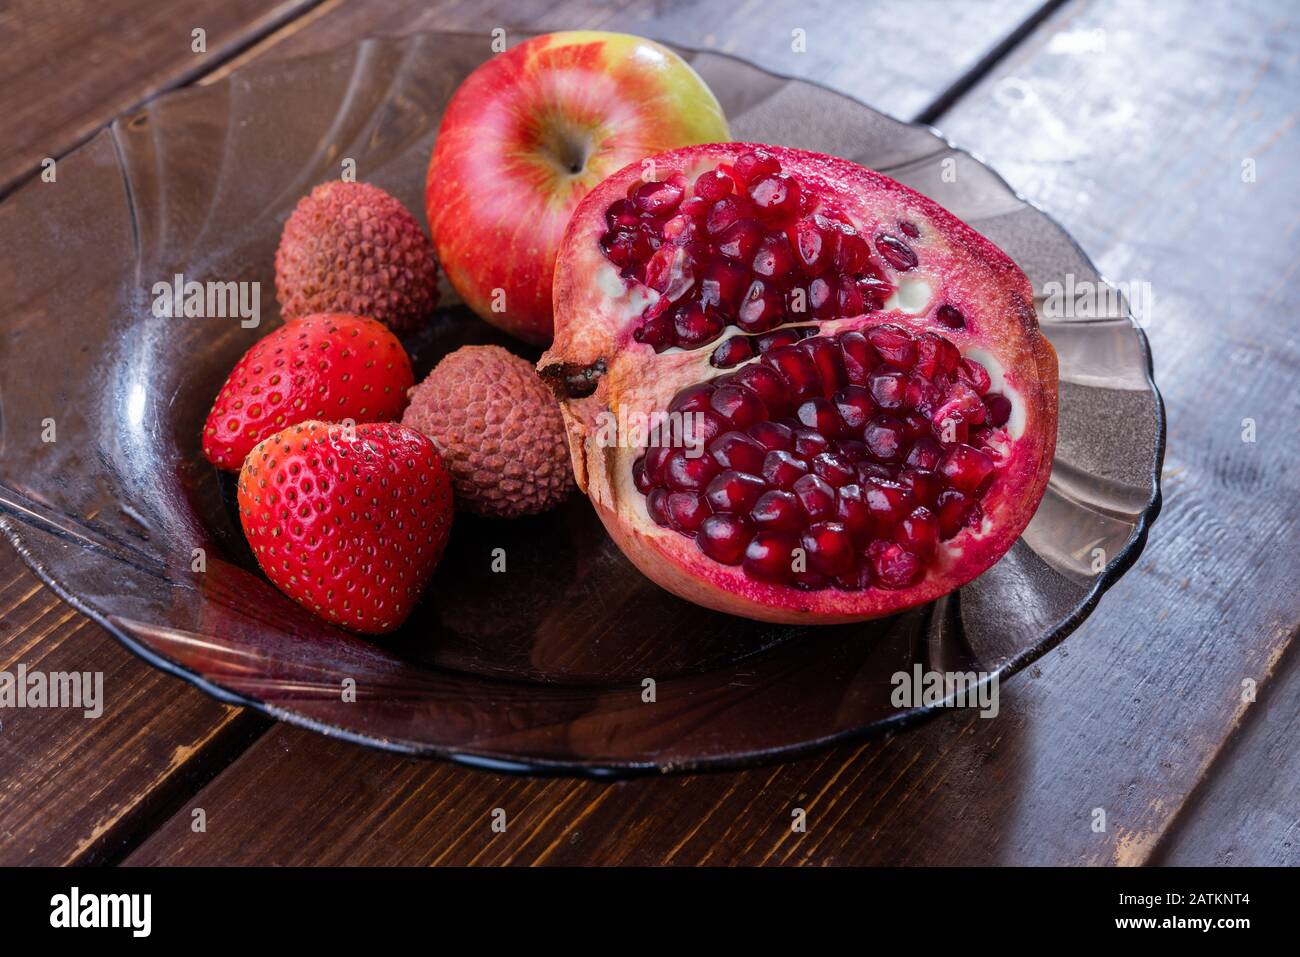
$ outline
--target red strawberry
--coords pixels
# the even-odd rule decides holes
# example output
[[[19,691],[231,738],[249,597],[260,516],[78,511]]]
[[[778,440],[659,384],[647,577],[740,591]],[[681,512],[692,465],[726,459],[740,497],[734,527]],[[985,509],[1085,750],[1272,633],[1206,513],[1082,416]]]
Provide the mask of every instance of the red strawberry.
[[[339,313],[319,313],[291,321],[256,342],[233,369],[216,398],[203,429],[202,448],[206,458],[220,468],[238,471],[249,451],[261,440],[291,425],[311,419],[362,422],[394,421],[400,419],[413,378],[409,360],[398,339],[383,325],[369,318]]]
[[[243,530],[263,571],[278,588],[322,618],[361,633],[378,634],[396,629],[409,615],[444,551],[452,521],[452,489],[450,475],[433,443],[418,431],[395,423],[362,424],[352,428],[309,420],[279,432],[253,448],[238,477],[238,500]]]

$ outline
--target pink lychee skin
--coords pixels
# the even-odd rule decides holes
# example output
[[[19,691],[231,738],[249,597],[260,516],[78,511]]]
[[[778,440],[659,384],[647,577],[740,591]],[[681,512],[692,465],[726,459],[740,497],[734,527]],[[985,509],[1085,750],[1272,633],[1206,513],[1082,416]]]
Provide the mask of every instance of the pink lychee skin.
[[[275,259],[277,297],[285,320],[320,312],[342,312],[372,317],[396,331],[406,331],[429,318],[438,304],[438,264],[433,246],[416,219],[399,201],[378,187],[363,183],[333,181],[319,185],[298,203],[285,225]]]
[[[893,614],[949,593],[988,569],[1009,550],[1034,515],[1050,476],[1057,431],[1057,358],[1038,327],[1029,280],[1008,256],[971,227],[929,199],[890,178],[843,159],[808,151],[763,145],[789,172],[832,195],[866,235],[903,218],[927,228],[920,240],[908,240],[922,260],[909,277],[926,277],[934,286],[932,303],[949,302],[966,315],[965,329],[952,329],[928,317],[887,310],[822,324],[823,333],[837,333],[893,322],[944,335],[964,353],[974,347],[992,355],[1006,372],[1006,384],[1020,397],[1026,425],[998,470],[1000,476],[981,503],[986,519],[984,529],[959,531],[919,583],[901,590],[813,591],[755,581],[738,568],[713,562],[688,538],[654,523],[630,478],[632,463],[644,450],[603,447],[596,439],[600,423],[613,410],[628,415],[665,408],[680,388],[737,370],[710,367],[710,348],[655,354],[653,348],[632,339],[645,299],[641,284],[619,279],[600,249],[606,210],[643,173],[644,164],[634,164],[609,177],[585,198],[571,219],[558,256],[554,289],[555,339],[537,367],[548,381],[599,362],[606,368],[591,396],[562,402],[576,479],[621,550],[644,574],[673,593],[702,606],[759,620],[796,624],[843,623]],[[656,180],[681,170],[691,183],[703,171],[734,160],[757,145],[732,143],[682,148],[653,157]],[[625,294],[610,294],[621,283]]]
[[[410,401],[401,422],[431,437],[452,474],[458,506],[487,517],[510,518],[543,512],[562,502],[574,486],[564,434],[564,424],[556,399],[537,376],[530,363],[497,346],[465,346],[443,358],[425,380],[409,391]]]

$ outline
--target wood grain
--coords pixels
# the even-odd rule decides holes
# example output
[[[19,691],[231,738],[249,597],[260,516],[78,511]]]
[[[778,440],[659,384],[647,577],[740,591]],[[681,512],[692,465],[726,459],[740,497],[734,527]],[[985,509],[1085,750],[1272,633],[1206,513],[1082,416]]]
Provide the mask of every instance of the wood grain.
[[[263,62],[327,50],[366,36],[394,36],[433,29],[482,33],[486,45],[494,28],[527,30],[600,29],[630,32],[681,45],[727,53],[761,64],[773,72],[808,79],[866,100],[879,109],[906,118],[922,113],[1044,5],[1044,0],[996,0],[974,4],[954,4],[941,0],[856,0],[746,0],[736,3],[691,3],[655,4],[627,0],[600,4],[585,0],[445,0],[425,4],[410,0],[372,0],[362,3],[327,0],[320,8],[286,25],[204,79],[209,83],[250,62]],[[795,31],[803,31],[804,50],[795,50]],[[890,39],[886,45],[880,38],[887,28]]]
[[[5,548],[0,558],[0,670],[16,676],[20,663],[30,671],[103,673],[103,715],[91,719],[78,709],[7,709],[0,711],[0,865],[94,863],[114,859],[137,834],[171,813],[187,793],[199,787],[210,773],[211,763],[237,750],[267,723],[216,702],[187,685],[146,666],[92,622],[63,603],[26,568],[11,549]]]
[[[1256,710],[1235,740],[1231,741],[1190,801],[1182,818],[1172,827],[1151,857],[1154,864],[1174,866],[1300,866],[1300,750],[1295,746],[1300,739],[1300,651],[1293,642],[1271,685],[1263,691]]]
[[[312,6],[316,0],[170,0],[166,3],[143,4],[126,0],[15,0],[0,7],[0,151],[0,197],[39,167],[45,157],[60,157],[114,117],[158,93],[183,84],[209,70],[263,34]],[[206,52],[193,52],[191,32],[200,28],[206,31]]]
[[[1177,861],[1211,829],[1225,829],[1267,854],[1293,840],[1295,773],[1284,767],[1275,784],[1257,789],[1244,780],[1290,731],[1260,732],[1263,710],[1242,698],[1243,679],[1267,691],[1297,628],[1295,400],[1288,371],[1296,367],[1295,342],[1278,333],[1295,325],[1295,246],[1284,241],[1300,217],[1285,170],[1297,147],[1291,94],[1300,41],[1286,17],[1234,31],[1227,4],[1173,14],[1167,5],[1075,4],[1050,19],[938,121],[947,134],[984,155],[1019,188],[1063,221],[1114,280],[1149,282],[1156,303],[1147,325],[1171,418],[1165,509],[1145,556],[1073,638],[1003,689],[1001,716],[990,721],[956,713],[900,737],[773,769],[617,784],[523,781],[364,753],[279,726],[205,789],[200,799],[223,829],[193,837],[181,812],[130,857],[129,863],[900,863],[1143,864],[1189,809],[1168,858]],[[1226,793],[1189,804],[1217,769],[1232,777]],[[1255,157],[1260,174],[1254,184],[1241,181],[1241,159]],[[496,806],[514,823],[498,835],[487,826]],[[808,811],[807,833],[791,832],[791,811]],[[1256,421],[1259,441],[1241,441],[1246,418]],[[1238,737],[1247,757],[1231,761]]]

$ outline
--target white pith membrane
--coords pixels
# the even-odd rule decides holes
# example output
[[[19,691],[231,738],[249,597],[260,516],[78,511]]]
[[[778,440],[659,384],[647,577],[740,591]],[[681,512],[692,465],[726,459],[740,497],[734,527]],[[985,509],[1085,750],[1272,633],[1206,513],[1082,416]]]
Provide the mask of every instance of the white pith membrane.
[[[713,339],[689,348],[637,340],[633,335],[660,294],[612,263],[604,251],[606,238],[592,225],[584,240],[602,250],[599,258],[583,251],[581,259],[593,294],[586,302],[593,341],[605,335],[619,345],[601,350],[610,359],[598,396],[568,403],[566,409],[580,481],[622,547],[651,577],[680,594],[705,604],[734,610],[706,593],[716,587],[740,595],[750,604],[741,613],[773,620],[798,620],[754,606],[773,602],[801,610],[831,610],[841,621],[896,610],[887,596],[858,613],[839,614],[853,593],[910,590],[920,601],[944,592],[973,576],[957,565],[971,565],[975,575],[1006,549],[1024,525],[1012,529],[1010,541],[996,519],[1008,485],[1023,494],[1026,486],[1038,485],[1035,502],[1045,480],[1042,443],[1035,439],[1027,450],[1020,441],[1033,414],[1024,390],[1040,395],[1040,367],[1034,366],[1030,383],[1016,375],[1029,351],[1023,341],[1004,345],[981,328],[982,298],[992,270],[945,228],[935,228],[908,190],[878,191],[862,202],[797,165],[787,170],[809,192],[819,195],[818,206],[801,209],[794,218],[806,218],[827,209],[823,192],[838,201],[830,212],[869,241],[872,264],[890,288],[860,313],[829,318],[784,312],[779,321],[750,332],[728,323]],[[881,325],[903,327],[915,336],[930,332],[953,344],[962,358],[979,363],[990,381],[983,394],[1004,396],[1008,411],[1001,427],[967,424],[963,442],[989,456],[991,476],[970,492],[989,509],[934,544],[930,554],[920,554],[920,572],[913,578],[888,584],[867,573],[850,582],[824,573],[775,579],[751,575],[745,565],[717,562],[688,537],[690,530],[658,524],[648,508],[648,497],[633,479],[633,464],[647,451],[643,446],[603,448],[591,440],[591,415],[600,406],[626,419],[666,409],[681,390],[764,364],[761,354],[718,368],[709,361],[725,342],[748,340],[756,354],[764,337],[800,328],[811,331],[796,347],[807,348],[811,338],[830,339],[840,344],[842,333],[870,333]],[[856,475],[840,486],[864,489],[875,479],[896,480],[918,435],[915,423],[899,454],[883,460],[867,455],[852,463]],[[739,147],[732,156],[714,155],[677,168],[685,177],[684,200],[690,198],[697,176],[739,156]],[[915,265],[887,263],[871,239],[884,233],[903,243],[916,259]],[[856,566],[870,569],[866,550],[883,532],[876,528],[866,536],[853,535]],[[637,553],[642,539],[685,574],[680,576]],[[894,469],[893,476],[857,471],[858,464]],[[945,306],[957,311],[957,323],[939,321],[938,311]],[[552,354],[575,352],[559,333]],[[668,313],[693,296],[678,284],[679,295]],[[611,191],[601,202],[605,209],[624,194]],[[790,220],[764,223],[766,229],[788,228]],[[699,587],[682,579],[694,575],[706,581]],[[798,413],[796,408],[780,416],[787,424]],[[861,426],[848,441],[861,445]],[[622,180],[623,188],[639,185],[629,177]],[[616,531],[610,517],[629,527]],[[1055,385],[1052,369],[1053,441]],[[987,546],[973,548],[970,543],[988,539]],[[661,182],[674,172],[661,167]],[[925,503],[913,501],[904,515]],[[976,383],[968,376],[962,379],[973,389]],[[804,597],[779,598],[777,592]],[[955,443],[941,443],[946,453]],[[798,456],[811,465],[812,455]],[[769,480],[764,491],[777,489]],[[668,482],[657,477],[654,487]],[[877,406],[872,415],[886,414]]]

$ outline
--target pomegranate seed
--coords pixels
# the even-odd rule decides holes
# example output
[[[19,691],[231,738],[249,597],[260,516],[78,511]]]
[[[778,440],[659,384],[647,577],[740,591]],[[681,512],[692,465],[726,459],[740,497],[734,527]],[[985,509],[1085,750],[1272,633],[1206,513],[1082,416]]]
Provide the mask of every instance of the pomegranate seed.
[[[751,533],[747,523],[743,518],[731,514],[724,513],[711,515],[704,519],[696,535],[697,545],[705,555],[722,564],[729,565],[738,565],[741,561],[751,537]]]
[[[760,354],[764,354],[774,349],[798,343],[803,337],[802,331],[797,328],[783,328],[759,337],[758,342],[758,350]]]
[[[739,305],[745,293],[748,276],[744,266],[729,260],[720,258],[706,263],[700,274],[700,300],[703,304],[715,307],[729,313],[734,312]]]
[[[712,408],[736,429],[743,430],[753,423],[766,417],[767,411],[758,395],[749,389],[735,385],[724,385],[714,391],[710,400]]]
[[[837,411],[848,429],[855,433],[860,433],[875,412],[875,406],[868,390],[858,385],[849,385],[834,394],[834,400]]]
[[[864,385],[870,372],[879,364],[879,357],[867,338],[861,332],[849,332],[840,337],[839,343],[847,379],[851,383],[858,386]]]
[[[735,470],[753,475],[761,474],[767,450],[761,443],[743,432],[729,431],[719,436],[711,442],[708,448],[709,453],[722,468]]]
[[[778,220],[785,219],[797,214],[800,206],[801,188],[797,180],[787,174],[778,172],[749,179],[748,195],[761,215],[770,220]]]
[[[643,455],[634,462],[632,471],[635,487],[643,494],[647,494],[654,486],[654,482],[649,479],[645,469],[645,456]]]
[[[701,225],[711,205],[710,201],[696,195],[683,201],[678,208],[678,214],[686,216],[696,221],[697,225]]]
[[[841,276],[836,297],[839,314],[843,316],[862,315],[868,305],[866,299],[856,282],[847,276]]]
[[[733,181],[726,173],[719,169],[714,169],[702,173],[696,180],[694,186],[694,195],[710,202],[716,201],[730,194],[733,189]]]
[[[904,438],[903,424],[891,416],[877,415],[867,424],[863,432],[863,440],[872,456],[881,462],[896,462],[902,457]]]
[[[734,163],[734,172],[738,180],[747,184],[756,178],[764,175],[777,173],[781,171],[780,163],[775,157],[763,150],[757,149],[741,155]]]
[[[869,460],[859,462],[855,467],[859,484],[866,486],[877,480],[883,480],[891,482],[895,482],[900,478],[899,466],[885,464]]]
[[[902,419],[905,437],[910,441],[929,434],[932,427],[928,417],[916,411],[904,412]]]
[[[843,226],[836,230],[832,253],[832,261],[835,267],[843,273],[854,275],[860,274],[870,259],[870,250],[866,241],[851,227]]]
[[[781,415],[785,413],[789,404],[786,383],[778,373],[769,367],[759,364],[755,364],[740,369],[730,377],[734,384],[743,386],[753,391],[763,402],[768,411],[769,416]]]
[[[670,302],[674,302],[681,298],[694,284],[693,269],[686,250],[679,246],[667,245],[660,247],[652,256],[646,265],[645,284],[659,293]]]
[[[922,506],[916,508],[896,526],[894,538],[895,542],[914,554],[921,556],[928,556],[933,552],[938,542],[939,530],[938,520],[928,508]]]
[[[722,318],[716,313],[706,309],[698,303],[688,303],[677,308],[674,313],[674,328],[678,345],[684,348],[693,348],[711,341],[721,334],[724,324]]]
[[[964,444],[956,444],[939,464],[938,471],[951,486],[959,490],[969,492],[978,488],[991,473],[994,467],[993,460],[983,452]]]
[[[706,445],[728,429],[728,425],[721,417],[711,410],[693,412],[684,417],[681,440],[675,444],[691,448],[696,448]]]
[[[698,225],[688,216],[680,213],[665,221],[662,232],[662,237],[666,242],[676,245],[684,245],[694,240],[698,231]]]
[[[754,353],[753,341],[749,336],[735,335],[726,339],[715,349],[710,358],[710,364],[716,368],[731,368],[751,358]]]
[[[632,197],[632,202],[639,211],[655,217],[668,216],[680,203],[684,194],[683,189],[669,181],[644,183],[637,188]]]
[[[810,282],[808,288],[808,306],[813,315],[819,318],[833,318],[838,301],[836,286],[825,277],[817,277]]]
[[[618,230],[604,234],[600,242],[601,248],[604,254],[613,263],[621,268],[627,266],[633,261],[634,253],[635,234],[626,230]]]
[[[782,376],[787,385],[792,398],[799,399],[818,394],[820,390],[820,382],[816,366],[811,357],[796,346],[782,346],[765,352],[762,362],[772,368]]]
[[[647,512],[653,521],[657,524],[665,527],[669,525],[669,519],[667,511],[667,501],[670,493],[666,489],[660,488],[653,488],[647,496],[646,501]]]
[[[648,449],[643,457],[645,473],[650,484],[655,485],[663,484],[665,480],[665,464],[673,449],[669,447],[656,446]]]
[[[818,396],[801,403],[796,412],[796,416],[803,425],[825,437],[836,437],[844,433],[844,423],[831,400]]]
[[[633,203],[627,199],[621,199],[614,202],[606,211],[606,222],[609,230],[616,230],[620,227],[635,228],[639,222],[639,218],[637,210]]]
[[[763,421],[752,424],[748,430],[748,434],[768,451],[792,451],[794,444],[792,428],[777,422]]]
[[[742,218],[743,210],[737,199],[733,197],[725,197],[713,204],[706,217],[705,227],[707,233],[711,236],[718,236]]]
[[[754,220],[742,219],[733,223],[720,234],[717,240],[717,249],[723,256],[738,262],[747,262],[751,261],[763,238],[762,227]]]
[[[796,531],[802,528],[805,518],[798,499],[792,492],[779,490],[770,490],[761,495],[751,509],[750,516],[757,527],[764,529]]]
[[[729,469],[715,476],[709,484],[706,491],[706,499],[715,512],[747,513],[767,487],[763,480],[754,475]]]
[[[808,466],[804,460],[787,451],[778,449],[770,451],[766,454],[762,468],[762,475],[768,484],[783,490],[792,489],[797,481],[808,473]]]
[[[787,275],[793,267],[794,261],[788,240],[781,234],[773,234],[763,238],[752,260],[752,270],[757,275],[769,279],[780,279]]]
[[[873,528],[873,517],[864,499],[862,487],[856,483],[842,486],[836,490],[836,501],[835,518],[848,529],[855,542],[863,543],[869,537]]]
[[[893,236],[886,234],[877,236],[875,244],[877,250],[884,259],[897,270],[901,272],[910,270],[916,267],[919,261],[914,251],[903,241]]]
[[[633,338],[638,342],[651,346],[657,353],[663,351],[672,345],[674,337],[673,323],[670,317],[666,313],[651,318],[638,327],[633,333]]]
[[[823,434],[815,430],[807,428],[794,428],[795,453],[799,456],[808,460],[830,449],[830,442]]]
[[[825,452],[813,457],[811,464],[814,473],[820,477],[833,487],[838,488],[848,484],[856,478],[856,472],[852,465],[841,457],[832,452]]]
[[[885,479],[873,479],[864,486],[863,497],[871,514],[876,531],[883,535],[888,535],[903,516],[910,512],[914,504],[910,490],[899,483]]]
[[[878,540],[868,545],[867,554],[876,581],[881,587],[893,589],[908,587],[916,581],[921,571],[921,563],[913,553],[895,543]]]
[[[942,489],[942,481],[933,471],[915,468],[903,469],[899,479],[911,491],[913,500],[920,505],[933,505]]]
[[[867,458],[869,454],[867,447],[863,442],[852,439],[841,439],[835,446],[846,461],[855,464]]]
[[[762,530],[757,533],[746,548],[743,564],[743,568],[747,575],[758,580],[777,583],[785,583],[790,581],[793,575],[793,554],[798,542],[792,535],[774,530]]]
[[[666,483],[672,489],[678,491],[702,491],[720,470],[718,465],[712,458],[702,455],[690,458],[684,449],[674,449],[669,456],[664,469]]]
[[[944,402],[933,412],[931,417],[936,427],[942,431],[950,423],[962,424],[967,423],[980,424],[987,415],[986,407],[978,394],[966,383],[960,380],[951,384]]]
[[[991,426],[1000,428],[1009,420],[1012,409],[1012,404],[1006,396],[1000,393],[989,393],[984,396],[984,401],[988,411],[987,421]]]
[[[965,323],[963,314],[953,306],[945,304],[939,307],[936,313],[936,318],[945,325],[951,328],[963,328]]]
[[[670,525],[676,530],[684,534],[692,534],[697,531],[704,520],[710,513],[710,508],[701,496],[692,492],[673,492],[668,495],[665,511]]]
[[[842,360],[842,354],[836,343],[828,338],[819,336],[804,340],[799,347],[812,357],[817,372],[822,396],[831,396],[845,384],[847,380]]]
[[[852,538],[848,530],[843,524],[833,521],[820,521],[812,523],[801,537],[801,543],[813,570],[832,577],[852,570],[854,562],[854,551]]]
[[[940,493],[936,501],[936,506],[941,538],[945,540],[952,538],[964,527],[979,527],[983,517],[982,510],[977,502],[971,499],[962,492],[955,489],[947,489]]]
[[[669,412],[692,412],[705,411],[711,409],[710,400],[716,387],[711,381],[692,385],[678,392],[669,405]]]
[[[905,374],[896,370],[878,369],[869,376],[867,387],[875,402],[881,409],[894,410],[902,408],[906,394],[908,382]]]
[[[940,345],[944,340],[932,333],[925,332],[916,339],[916,358],[913,368],[916,373],[927,379],[932,379],[939,370],[939,355]]]
[[[827,247],[825,231],[813,220],[806,219],[798,221],[793,228],[792,242],[800,265],[803,271],[814,276],[823,271],[827,264]]]
[[[986,369],[978,362],[968,358],[961,358],[957,373],[962,379],[971,385],[974,390],[981,395],[987,394],[991,386],[991,379]]]
[[[944,454],[944,448],[932,437],[927,435],[920,438],[913,444],[907,456],[905,461],[908,466],[919,469],[934,470]]]
[[[794,483],[791,490],[798,499],[809,520],[813,522],[830,517],[834,513],[835,501],[834,489],[822,478],[813,474],[805,474]]]
[[[914,376],[908,378],[904,398],[904,406],[922,415],[933,414],[934,409],[943,401],[943,396],[938,387],[932,382],[922,377]]]
[[[910,369],[916,361],[916,347],[914,338],[908,330],[896,325],[888,324],[872,328],[865,334],[869,341],[884,361],[900,369]]]
[[[778,290],[769,287],[761,280],[755,279],[751,284],[739,308],[736,321],[741,328],[748,332],[765,332],[779,323],[783,315],[783,299]]]

